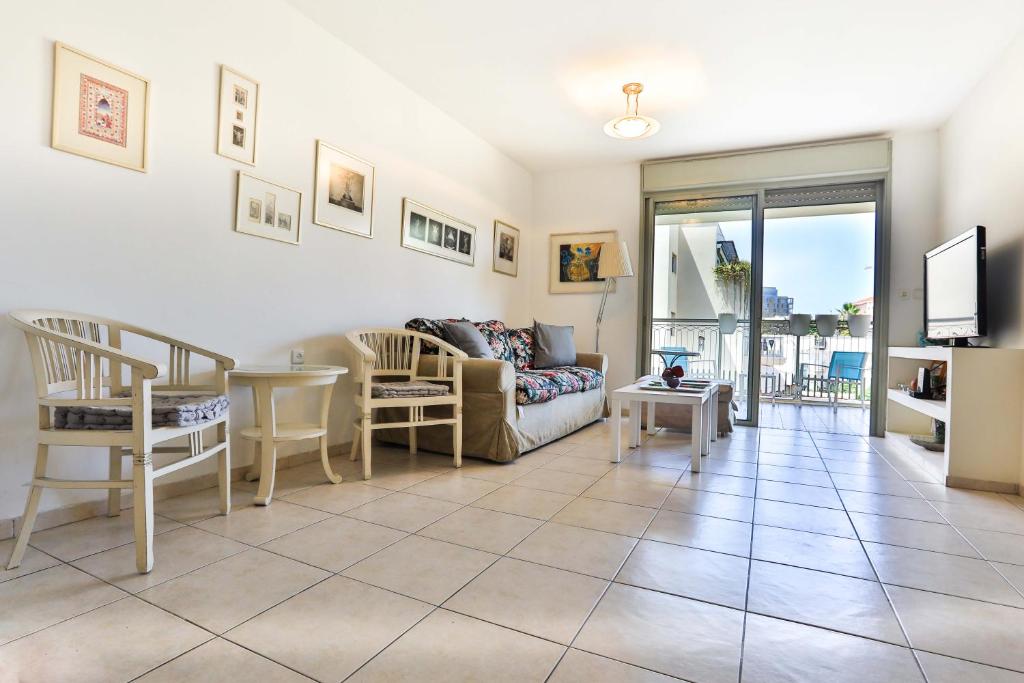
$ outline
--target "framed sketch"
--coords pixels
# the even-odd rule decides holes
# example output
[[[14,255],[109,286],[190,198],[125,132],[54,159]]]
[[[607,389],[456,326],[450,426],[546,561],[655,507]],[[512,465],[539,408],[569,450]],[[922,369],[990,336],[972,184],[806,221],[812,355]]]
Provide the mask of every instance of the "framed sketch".
[[[365,161],[318,140],[316,154],[314,211],[313,222],[322,226],[366,237],[372,239],[372,217],[374,193],[374,166]]]
[[[493,271],[516,277],[518,273],[518,258],[520,242],[520,232],[517,228],[496,220],[494,224],[493,265]]]
[[[55,45],[51,146],[56,149],[142,172],[148,170],[148,118],[150,87],[149,80],[86,54],[58,41]]]
[[[217,139],[217,154],[251,165],[256,165],[256,142],[259,96],[259,84],[251,79],[223,65],[221,71]]]
[[[602,231],[604,232],[551,234],[550,239],[549,292],[553,294],[582,293],[601,293],[604,288],[604,280],[598,277],[601,250],[604,243],[618,240],[617,231]]]
[[[477,232],[476,227],[405,197],[403,201],[402,246],[467,265],[474,266]]]
[[[235,230],[238,232],[297,245],[300,241],[300,231],[302,192],[279,185],[239,171],[237,188]]]

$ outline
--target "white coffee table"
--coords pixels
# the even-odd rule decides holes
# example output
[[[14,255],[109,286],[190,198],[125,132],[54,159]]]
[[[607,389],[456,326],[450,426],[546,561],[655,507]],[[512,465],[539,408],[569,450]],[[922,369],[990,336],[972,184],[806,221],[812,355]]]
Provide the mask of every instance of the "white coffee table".
[[[714,381],[700,382],[704,386],[690,390],[653,390],[639,388],[651,382],[652,377],[645,377],[632,384],[622,387],[611,392],[611,423],[612,427],[611,462],[621,462],[621,419],[623,402],[629,405],[629,444],[632,449],[639,446],[642,404],[646,403],[648,412],[647,430],[652,435],[655,431],[655,406],[659,403],[688,405],[692,407],[691,438],[691,471],[699,472],[701,468],[701,455],[710,453],[710,442],[717,440],[717,398],[720,386]]]

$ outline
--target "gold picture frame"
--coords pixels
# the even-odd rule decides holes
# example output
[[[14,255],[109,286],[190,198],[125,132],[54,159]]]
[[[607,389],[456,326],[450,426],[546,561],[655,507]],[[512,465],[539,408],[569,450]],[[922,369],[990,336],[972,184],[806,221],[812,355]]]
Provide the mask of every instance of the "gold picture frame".
[[[149,106],[151,85],[148,79],[60,42],[54,42],[52,121],[51,125],[51,148],[140,172],[147,172],[149,162],[148,137]]]
[[[225,65],[221,64],[216,137],[216,154],[252,166],[257,164],[257,140],[260,92],[260,83]]]
[[[373,238],[373,216],[375,193],[375,167],[367,161],[317,139],[314,184],[314,207],[313,222],[321,226],[367,238]]]
[[[243,171],[238,171],[236,194],[235,231],[241,233],[282,242],[298,246],[301,240],[301,226],[302,192],[255,176]]]
[[[494,233],[492,249],[492,271],[514,277],[518,277],[519,252],[521,241],[521,234],[519,229],[499,220],[494,220]]]
[[[600,293],[604,291],[605,281],[596,277],[600,256],[600,246],[608,242],[618,241],[618,231],[611,230],[595,232],[559,233],[549,235],[549,294],[583,294]],[[615,291],[615,284],[613,280],[610,291]],[[563,270],[563,259],[567,260]]]

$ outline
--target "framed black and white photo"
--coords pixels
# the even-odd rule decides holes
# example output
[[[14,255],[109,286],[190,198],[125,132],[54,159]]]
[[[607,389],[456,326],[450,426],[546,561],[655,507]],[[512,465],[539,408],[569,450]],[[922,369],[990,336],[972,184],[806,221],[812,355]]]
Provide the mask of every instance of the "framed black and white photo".
[[[476,227],[406,197],[403,201],[402,246],[467,265],[473,266],[475,262],[477,232]]]
[[[518,260],[520,236],[520,230],[510,225],[496,220],[494,224],[493,271],[516,277],[518,273]]]
[[[217,141],[217,154],[250,165],[256,165],[256,141],[259,95],[259,83],[227,67],[222,65],[221,72]]]
[[[372,220],[374,189],[374,166],[365,161],[318,139],[316,157],[314,211],[313,222],[319,225],[372,239]]]
[[[235,228],[237,232],[298,245],[300,240],[300,228],[302,193],[298,190],[275,184],[240,171],[238,175]]]

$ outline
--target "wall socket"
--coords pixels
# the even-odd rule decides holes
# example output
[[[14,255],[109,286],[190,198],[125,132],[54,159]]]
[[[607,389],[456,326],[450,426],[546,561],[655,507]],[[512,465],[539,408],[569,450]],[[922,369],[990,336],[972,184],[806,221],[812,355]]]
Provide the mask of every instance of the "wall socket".
[[[291,364],[295,365],[299,365],[304,364],[304,349],[292,349],[291,352]]]

